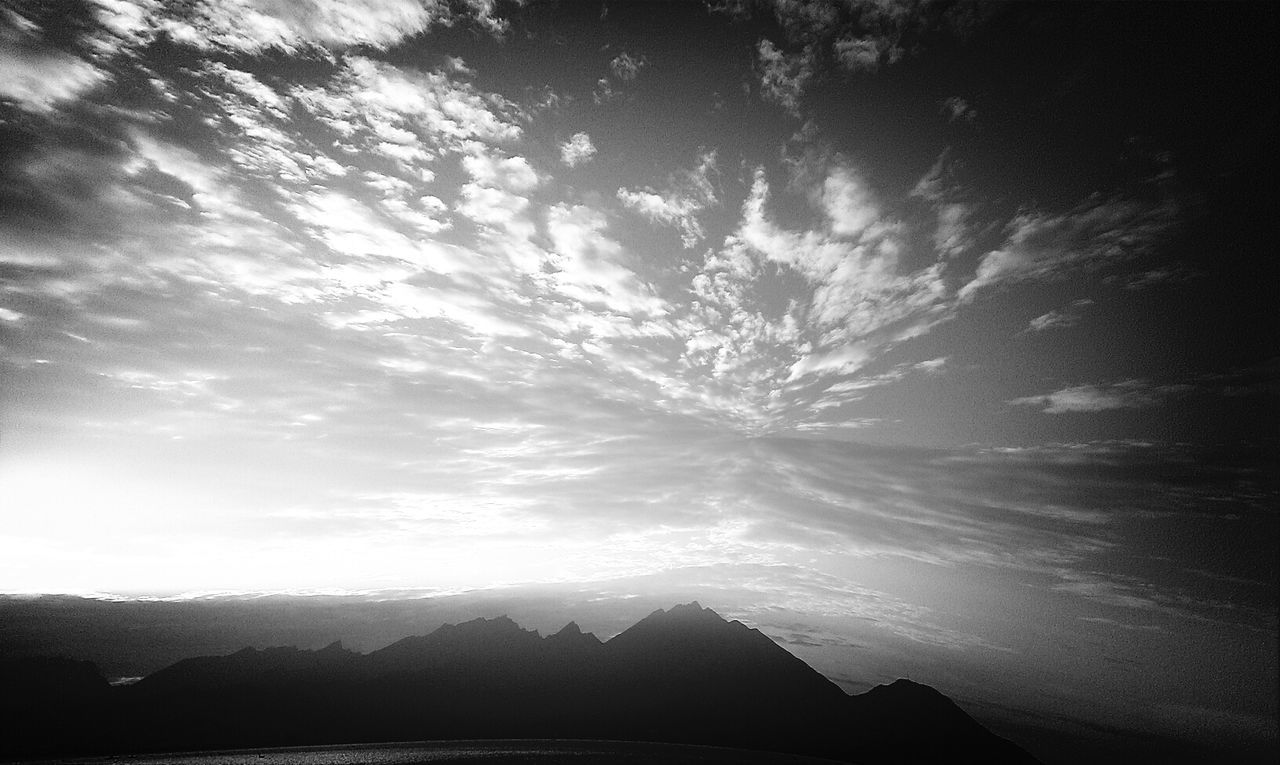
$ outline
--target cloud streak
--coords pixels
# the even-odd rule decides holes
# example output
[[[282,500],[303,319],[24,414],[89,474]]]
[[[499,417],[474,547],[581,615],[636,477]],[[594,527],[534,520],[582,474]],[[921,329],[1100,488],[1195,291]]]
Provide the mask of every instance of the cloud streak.
[[[1118,409],[1151,407],[1159,404],[1169,397],[1188,392],[1193,387],[1185,384],[1163,385],[1154,385],[1144,380],[1132,379],[1110,384],[1100,385],[1088,384],[1068,387],[1049,393],[1011,399],[1008,403],[1013,406],[1044,407],[1042,411],[1047,414],[1090,413]]]

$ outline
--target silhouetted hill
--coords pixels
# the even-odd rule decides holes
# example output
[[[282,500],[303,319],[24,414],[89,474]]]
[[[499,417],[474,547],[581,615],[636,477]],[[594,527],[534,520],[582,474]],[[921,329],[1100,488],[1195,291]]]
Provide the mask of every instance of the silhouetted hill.
[[[7,713],[18,709],[50,705],[78,704],[100,698],[107,692],[109,685],[93,662],[51,657],[33,657],[0,661],[0,708]]]
[[[128,687],[106,689],[88,705],[60,707],[30,718],[27,730],[5,740],[4,755],[53,755],[385,741],[478,738],[589,738],[707,744],[832,757],[858,763],[940,760],[949,762],[1032,763],[1030,756],[981,727],[947,698],[929,687],[902,681],[852,697],[758,631],[693,603],[656,611],[605,643],[572,624],[546,638],[503,617],[443,626],[428,635],[405,638],[367,655],[348,651],[337,643],[316,651],[291,648],[245,649],[226,656],[185,659]],[[60,664],[48,672],[51,679],[73,672]],[[78,731],[74,737],[57,737],[58,729]]]
[[[0,737],[0,756],[21,754],[52,753],[59,751],[82,751],[98,744],[96,714],[105,702],[111,689],[96,666],[90,662],[57,657],[32,657],[28,658],[0,660],[0,720],[5,732]]]
[[[857,720],[865,732],[863,744],[874,751],[907,753],[911,761],[984,762],[1026,762],[1032,759],[1013,744],[995,735],[978,723],[947,697],[932,687],[900,678],[891,684],[878,686],[848,699],[851,719]],[[957,757],[957,753],[973,753],[984,752],[981,757],[970,754]]]

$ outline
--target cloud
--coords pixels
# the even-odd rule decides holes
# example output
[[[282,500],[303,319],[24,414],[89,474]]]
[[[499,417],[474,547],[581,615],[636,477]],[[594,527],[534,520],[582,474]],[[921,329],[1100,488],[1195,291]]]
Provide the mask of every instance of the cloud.
[[[1166,284],[1175,284],[1195,278],[1198,273],[1181,263],[1167,266],[1162,266],[1138,273],[1121,276],[1115,275],[1107,277],[1106,283],[1119,283],[1127,290],[1138,291]]]
[[[954,258],[973,247],[976,234],[973,220],[979,210],[979,205],[967,199],[971,196],[961,185],[958,178],[960,163],[954,156],[949,146],[937,158],[932,166],[914,185],[908,196],[925,200],[932,208],[936,217],[936,226],[932,238],[935,250],[941,258]]]
[[[293,96],[340,135],[355,137],[366,131],[370,136],[387,140],[387,128],[406,130],[427,138],[438,147],[461,151],[465,141],[512,142],[522,137],[522,129],[516,121],[514,106],[501,97],[482,93],[469,83],[458,83],[442,73],[403,68],[358,56],[344,58],[344,68],[325,89],[294,88]]]
[[[1062,309],[1055,309],[1030,320],[1025,332],[1038,332],[1053,329],[1059,329],[1074,326],[1081,320],[1083,309],[1093,304],[1093,300],[1085,298],[1073,301],[1067,306]]]
[[[1083,385],[1068,387],[1049,393],[1016,398],[1006,402],[1015,406],[1044,407],[1042,411],[1048,414],[1087,413],[1126,408],[1142,408],[1156,406],[1170,396],[1191,391],[1193,386],[1179,384],[1156,386],[1137,378],[1107,385]]]
[[[787,112],[796,117],[800,117],[799,104],[805,87],[813,75],[812,62],[812,51],[807,49],[800,53],[789,55],[783,53],[774,43],[767,39],[762,39],[757,48],[758,60],[761,71],[761,87],[763,97],[783,107]]]
[[[848,166],[838,166],[831,171],[823,181],[821,196],[822,206],[827,215],[831,232],[837,236],[857,239],[865,230],[881,219],[881,211],[875,203],[865,183]]]
[[[172,40],[202,48],[219,48],[255,54],[273,48],[293,53],[311,46],[346,47],[361,45],[384,50],[437,24],[448,24],[455,18],[445,5],[429,0],[299,0],[283,3],[266,0],[201,0],[189,6],[147,7],[143,18],[136,18],[136,25],[147,24],[154,30],[163,30]],[[117,20],[125,15],[112,4],[103,3]],[[482,7],[475,17],[481,21],[489,17]]]
[[[944,356],[919,362],[913,365],[914,368],[929,374],[941,374],[949,361],[949,357]]]
[[[462,165],[476,183],[518,193],[527,192],[537,187],[541,180],[525,157],[513,156],[499,158],[489,154],[472,154],[462,158]]]
[[[547,212],[547,232],[555,255],[550,264],[556,289],[563,294],[588,305],[600,305],[615,313],[640,316],[660,314],[667,310],[664,302],[630,270],[622,264],[624,254],[620,245],[605,234],[607,223],[604,215],[584,205],[557,204]]]
[[[774,15],[785,31],[790,42],[824,47],[829,44],[836,62],[851,72],[874,72],[885,66],[890,66],[922,48],[920,40],[945,35],[965,38],[991,14],[989,10],[964,8],[938,10],[939,5],[931,0],[904,0],[889,2],[882,0],[772,0]]]
[[[41,114],[54,110],[62,103],[75,100],[85,93],[108,80],[107,73],[76,55],[49,47],[42,40],[42,31],[37,24],[11,10],[6,10],[0,18],[0,69],[5,73],[0,79],[0,99],[12,101],[25,110]]]
[[[560,144],[560,156],[563,163],[571,168],[576,167],[589,161],[594,157],[597,151],[588,134],[584,132],[577,132],[569,140]]]
[[[614,81],[625,84],[636,79],[641,69],[649,64],[648,59],[643,56],[634,56],[624,51],[610,61],[609,71],[613,78],[613,82],[607,76],[598,79],[592,96],[593,102],[600,106],[624,95],[622,90],[615,90]]]
[[[701,156],[697,168],[670,178],[667,190],[660,192],[650,187],[638,191],[624,188],[618,188],[617,196],[624,206],[641,214],[653,221],[676,227],[680,230],[682,244],[686,249],[694,247],[702,240],[704,233],[697,216],[708,207],[717,205],[719,201],[710,179],[711,174],[717,172],[715,151],[706,151]]]
[[[819,197],[828,219],[829,232],[792,233],[774,224],[765,214],[768,186],[763,173],[757,173],[751,192],[743,207],[743,219],[734,238],[773,262],[784,264],[803,276],[813,286],[807,320],[822,331],[823,348],[807,352],[790,367],[789,379],[794,380],[809,374],[853,371],[871,359],[878,348],[925,331],[945,313],[947,293],[937,264],[911,272],[901,272],[899,258],[902,248],[897,227],[878,214],[876,204],[852,169],[840,163],[828,169]]]
[[[40,113],[52,111],[61,103],[75,99],[107,79],[106,74],[94,66],[72,55],[54,52],[39,54],[25,53],[4,47],[0,51],[0,68],[6,72],[0,80],[0,97],[17,102],[23,108]]]
[[[839,374],[856,371],[866,365],[872,357],[872,349],[865,342],[856,342],[822,353],[809,353],[798,360],[791,366],[787,382],[794,381],[811,374]]]
[[[1135,199],[1105,198],[1095,195],[1065,213],[1022,212],[1006,226],[1007,238],[1001,247],[986,254],[979,262],[972,280],[959,289],[961,301],[971,300],[979,291],[1002,284],[1025,280],[1055,278],[1067,270],[1118,261],[1150,252],[1177,226],[1179,209],[1173,202],[1153,203]]]
[[[845,379],[830,385],[823,391],[821,396],[810,405],[809,409],[814,412],[837,408],[844,404],[860,400],[866,396],[868,391],[897,383],[914,374],[939,375],[944,373],[949,357],[940,357],[914,363],[900,363],[882,373]],[[857,426],[869,426],[881,421],[874,418],[849,421],[842,418],[835,422],[816,422],[802,423],[812,428],[817,428],[838,426],[844,422],[853,422]]]
[[[862,37],[845,37],[834,42],[833,49],[836,59],[848,70],[854,72],[864,71],[873,72],[878,70],[882,61],[893,64],[903,55],[903,50],[895,45],[891,38],[880,36],[864,36]]]
[[[909,195],[921,198],[931,202],[936,202],[941,200],[952,193],[956,185],[953,177],[954,171],[954,163],[950,146],[937,157],[931,168],[917,181]]]
[[[628,82],[634,80],[642,68],[649,63],[644,56],[634,56],[624,51],[614,58],[610,63],[609,68],[614,77],[623,82]]]
[[[958,96],[951,96],[940,103],[940,112],[948,117],[948,122],[953,122],[960,121],[968,123],[973,123],[977,117],[977,112],[967,101]]]
[[[593,102],[598,105],[604,104],[611,101],[620,94],[613,89],[612,85],[607,78],[600,78],[597,82],[595,90],[593,92]]]
[[[791,39],[804,39],[827,34],[833,29],[837,27],[840,20],[840,10],[836,3],[830,2],[806,0],[773,0],[774,17],[786,30]]]

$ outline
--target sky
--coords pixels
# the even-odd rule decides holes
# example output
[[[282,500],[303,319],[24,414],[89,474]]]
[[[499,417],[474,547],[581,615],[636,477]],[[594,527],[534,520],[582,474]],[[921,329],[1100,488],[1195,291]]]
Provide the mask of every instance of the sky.
[[[264,593],[446,596],[535,586],[647,602],[683,594],[761,627],[849,688],[910,672],[978,704],[1209,741],[1276,741],[1277,324],[1275,320],[1276,12],[1251,4],[976,4],[874,0],[681,3],[583,3],[398,0],[83,0],[3,4],[0,38],[0,592],[184,598]]]

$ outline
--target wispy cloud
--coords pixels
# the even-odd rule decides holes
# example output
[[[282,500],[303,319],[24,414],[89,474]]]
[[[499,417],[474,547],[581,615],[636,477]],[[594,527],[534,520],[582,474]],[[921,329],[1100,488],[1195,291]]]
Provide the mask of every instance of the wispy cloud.
[[[1067,328],[1078,324],[1083,317],[1083,310],[1094,304],[1092,299],[1082,298],[1073,301],[1063,308],[1049,311],[1030,320],[1024,332],[1041,332],[1046,330]]]
[[[977,117],[977,111],[964,99],[958,96],[951,96],[940,103],[940,112],[948,117],[948,122],[960,122],[973,123]]]
[[[768,39],[762,39],[757,48],[758,60],[761,71],[760,78],[760,87],[764,98],[777,104],[795,117],[800,117],[800,100],[807,85],[813,74],[811,60],[813,52],[807,49],[799,53],[786,54]]]
[[[611,60],[609,67],[612,74],[620,81],[627,82],[634,80],[642,68],[648,65],[648,60],[643,56],[634,56],[624,51]]]
[[[55,109],[58,105],[75,99],[108,79],[108,75],[96,66],[76,56],[56,50],[44,50],[28,44],[20,30],[5,28],[0,30],[0,66],[6,73],[0,80],[0,98],[11,100],[29,110],[43,113]]]
[[[1062,214],[1027,212],[1018,215],[1006,226],[1007,238],[1001,247],[985,255],[978,264],[973,279],[959,291],[961,299],[971,299],[978,291],[1021,280],[1054,278],[1067,269],[1095,266],[1103,262],[1113,262],[1148,253],[1171,233],[1177,224],[1177,207],[1173,202],[1153,203],[1128,199],[1106,199],[1095,196]]]
[[[1012,399],[1008,403],[1015,406],[1044,407],[1042,411],[1049,414],[1078,413],[1087,413],[1126,408],[1139,408],[1156,406],[1169,397],[1190,391],[1193,387],[1185,384],[1155,385],[1143,380],[1133,379],[1110,384],[1096,385],[1090,384],[1068,387],[1049,393]]]
[[[649,186],[639,190],[619,188],[616,195],[624,206],[641,214],[653,221],[673,226],[679,229],[684,248],[691,248],[700,243],[704,235],[698,216],[702,211],[719,203],[712,179],[712,175],[718,175],[715,151],[707,151],[702,154],[697,167],[670,179],[667,188],[661,192]]]
[[[273,49],[292,53],[311,46],[344,47],[362,45],[378,48],[390,47],[437,24],[449,24],[456,17],[444,5],[408,0],[339,2],[335,0],[306,0],[285,4],[253,0],[205,0],[186,6],[168,6],[148,0],[135,3],[101,3],[101,12],[110,24],[137,37],[149,38],[161,32],[181,43],[204,48],[220,48],[250,53]],[[491,10],[478,3],[468,8],[481,23],[494,23]]]

